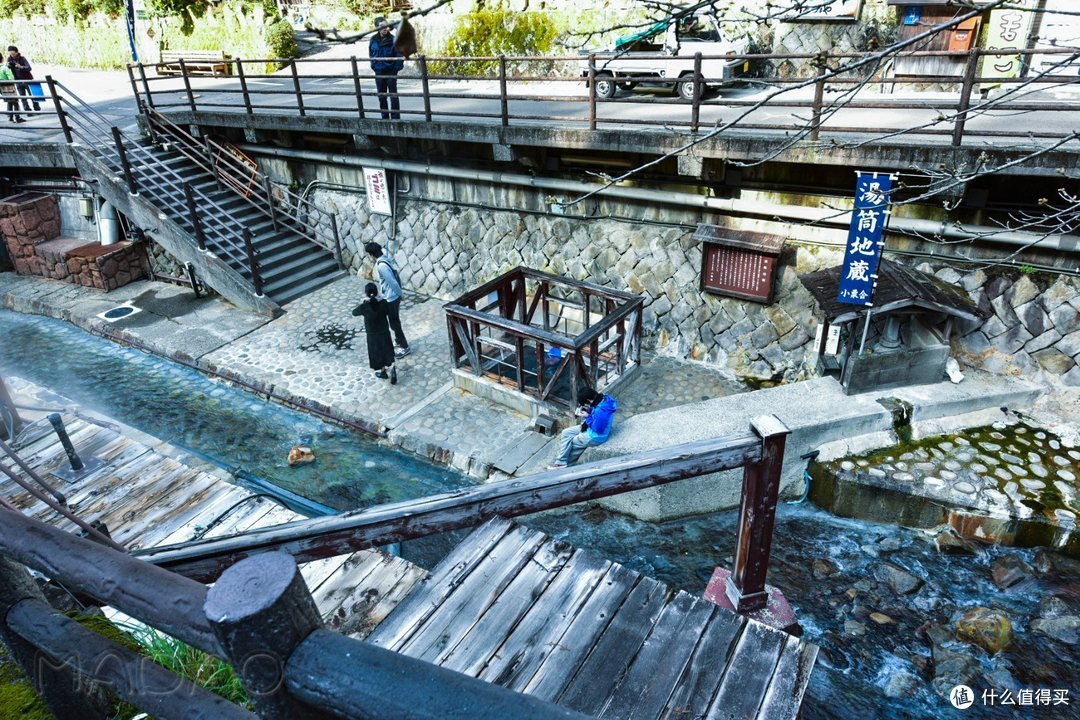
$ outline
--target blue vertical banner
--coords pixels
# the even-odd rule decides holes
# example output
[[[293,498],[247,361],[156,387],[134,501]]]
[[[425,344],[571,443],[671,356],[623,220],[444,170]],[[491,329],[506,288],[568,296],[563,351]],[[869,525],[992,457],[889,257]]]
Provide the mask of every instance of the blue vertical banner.
[[[879,173],[869,173],[857,171],[855,201],[839,286],[837,302],[868,306],[873,305],[873,291],[876,286],[877,268],[884,244],[884,233],[890,212],[890,195],[893,183],[897,176]]]

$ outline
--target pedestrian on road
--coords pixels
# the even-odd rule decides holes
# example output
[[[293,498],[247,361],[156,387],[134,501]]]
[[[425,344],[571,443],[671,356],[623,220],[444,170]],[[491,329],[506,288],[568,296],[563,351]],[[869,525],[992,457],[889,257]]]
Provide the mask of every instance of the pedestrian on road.
[[[6,103],[6,109],[8,114],[9,122],[16,123],[21,123],[26,121],[17,112],[19,108],[18,95],[14,81],[14,74],[8,65],[5,64],[0,67],[0,96]]]
[[[374,258],[375,280],[378,282],[381,296],[388,306],[388,314],[389,324],[393,332],[397,347],[395,351],[395,357],[402,358],[411,353],[411,349],[403,331],[400,318],[400,306],[403,295],[400,279],[400,274],[390,258],[384,255],[382,247],[379,243],[373,241],[365,244],[365,251]]]
[[[370,368],[375,371],[375,376],[381,379],[389,379],[391,384],[397,384],[398,377],[395,365],[395,357],[388,319],[388,307],[386,301],[379,298],[379,290],[377,284],[369,282],[365,287],[366,298],[352,311],[352,316],[363,316],[365,325],[366,342]]]
[[[8,50],[7,65],[11,70],[15,79],[24,81],[33,80],[31,65],[27,58],[21,55],[16,45],[9,45]],[[30,84],[25,83],[17,86],[18,93],[23,96],[22,105],[23,110],[29,112],[31,103],[26,98],[31,98],[34,111],[40,111],[40,104],[33,96]]]
[[[608,439],[613,422],[613,417],[618,407],[616,402],[612,397],[585,387],[578,395],[581,405],[575,412],[577,419],[581,421],[581,426],[573,425],[562,432],[558,458],[549,466],[550,470],[574,465],[590,445],[601,444]]]
[[[384,17],[377,17],[374,22],[378,32],[371,38],[369,45],[370,66],[376,76],[375,81],[378,94],[378,100],[383,119],[400,120],[400,105],[397,87],[397,73],[404,68],[404,60],[402,54],[396,49],[394,36],[390,31],[390,25]],[[389,108],[393,112],[388,112],[388,98]]]

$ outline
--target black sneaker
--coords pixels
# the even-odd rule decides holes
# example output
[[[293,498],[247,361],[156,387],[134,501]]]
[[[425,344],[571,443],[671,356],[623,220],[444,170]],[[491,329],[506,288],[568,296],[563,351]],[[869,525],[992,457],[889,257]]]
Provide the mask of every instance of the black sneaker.
[[[20,116],[21,117],[17,117],[15,120],[16,123],[25,123],[26,121],[25,119]]]
[[[395,349],[395,358],[403,358],[411,353],[411,348],[407,347],[401,348],[400,347]]]
[[[375,372],[374,375],[377,378],[384,379],[388,379],[389,377],[385,371],[381,371],[379,372]]]

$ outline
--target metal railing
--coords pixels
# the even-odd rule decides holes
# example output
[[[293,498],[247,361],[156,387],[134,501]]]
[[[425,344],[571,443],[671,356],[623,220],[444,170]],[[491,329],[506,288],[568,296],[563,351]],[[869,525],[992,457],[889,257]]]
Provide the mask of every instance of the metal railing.
[[[405,60],[407,67],[398,77],[402,119],[423,122],[445,121],[496,122],[504,126],[555,122],[592,128],[640,126],[688,128],[693,132],[731,125],[732,129],[786,131],[818,140],[823,132],[863,135],[888,133],[945,136],[956,146],[966,138],[1020,137],[1057,138],[1073,136],[1072,130],[1020,129],[1010,122],[1001,128],[968,128],[971,118],[990,112],[1005,114],[1022,111],[1069,113],[1080,111],[1080,101],[1039,96],[1044,90],[1080,84],[1079,78],[1040,73],[1014,78],[980,77],[979,66],[984,58],[1000,56],[1002,52],[977,49],[965,52],[935,51],[903,52],[886,56],[864,53],[695,55],[693,69],[676,79],[634,74],[613,75],[604,55],[535,57],[416,57]],[[375,74],[367,70],[367,58],[285,60],[227,60],[235,75],[225,78],[154,76],[155,65],[129,65],[131,87],[142,106],[160,111],[233,112],[249,115],[283,113],[296,117],[329,116],[377,119]],[[767,88],[764,97],[709,97],[702,89],[726,84],[733,78],[703,76],[701,67],[708,60],[775,66],[787,61],[808,62],[814,73],[806,77],[757,76],[744,81]],[[693,99],[664,99],[674,107],[660,117],[633,116],[624,111],[634,97],[603,99],[597,93],[598,83],[614,81],[627,87],[641,83],[693,83]],[[929,113],[912,127],[843,125],[838,118],[843,110],[911,110]],[[895,59],[938,59],[954,64],[955,74],[896,76],[892,70]],[[922,88],[929,84],[950,86],[954,98],[908,99],[867,97],[865,91],[893,92],[898,87]],[[449,63],[488,62],[496,71],[481,77],[429,71],[433,63]],[[1063,68],[1080,57],[1079,49],[1039,48],[1007,52],[1027,58],[1040,54],[1059,58]],[[563,70],[544,75],[512,74],[508,67],[518,63],[544,63]],[[790,119],[764,122],[754,116],[755,111],[779,108],[791,110]],[[973,91],[982,83],[1002,86],[1001,97],[978,99]],[[250,68],[270,63],[289,68],[279,73],[252,73]],[[551,95],[548,87],[532,95],[528,89],[542,83],[568,88],[564,93]],[[717,116],[720,108],[737,110],[735,119]],[[663,63],[671,58],[657,54],[640,58]],[[558,114],[528,111],[534,107],[564,110]],[[482,101],[465,109],[462,100]],[[348,68],[335,73],[333,64]]]
[[[565,708],[325,630],[296,563],[477,524],[496,516],[512,517],[743,466],[743,502],[733,572],[724,592],[738,613],[752,613],[768,603],[765,583],[787,428],[773,416],[755,419],[749,432],[488,484],[462,491],[250,532],[232,537],[141,552],[149,563],[9,511],[0,511],[0,635],[59,720],[105,718],[90,681],[107,684],[121,698],[160,717],[250,718],[254,716],[82,627],[51,608],[23,565],[232,664],[247,690],[256,715],[263,718],[445,718],[455,720],[514,717],[541,720],[585,717]],[[215,581],[210,590],[199,581]],[[177,573],[151,563],[172,566]]]
[[[522,267],[518,267],[445,304],[452,365],[540,400],[564,407],[576,407],[578,386],[583,383],[598,391],[610,390],[639,367],[643,297]]]

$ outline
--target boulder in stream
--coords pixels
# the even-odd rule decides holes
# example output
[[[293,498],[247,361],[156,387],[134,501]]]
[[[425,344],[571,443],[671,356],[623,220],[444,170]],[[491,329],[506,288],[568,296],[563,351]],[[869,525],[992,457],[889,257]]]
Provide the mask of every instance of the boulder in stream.
[[[935,535],[934,540],[935,547],[939,553],[950,555],[964,555],[973,556],[979,553],[978,548],[971,542],[959,536],[950,528],[946,527]]]
[[[290,467],[294,467],[298,465],[310,463],[315,460],[315,456],[311,448],[307,446],[296,445],[290,449],[287,460]]]
[[[877,581],[886,584],[896,595],[905,595],[916,591],[923,585],[923,581],[905,570],[890,563],[881,563],[874,566],[872,572],[874,577]]]
[[[1034,570],[1017,555],[1012,553],[995,560],[991,567],[992,579],[997,586],[1003,589],[1007,589],[1019,583],[1032,576]]]
[[[964,614],[956,623],[956,635],[957,639],[979,646],[992,655],[998,653],[1011,643],[1014,635],[1011,622],[1003,612],[985,607],[977,607]]]
[[[1030,626],[1032,630],[1060,642],[1068,644],[1076,644],[1080,639],[1080,615],[1061,615],[1057,616],[1039,618],[1031,622]]]

